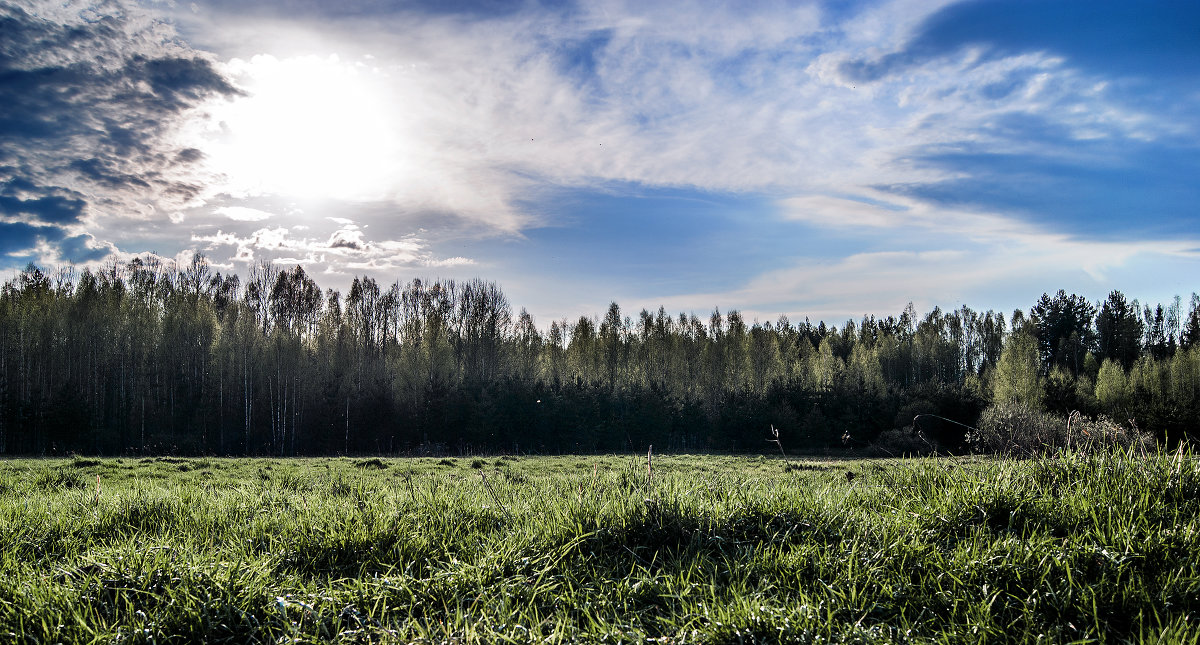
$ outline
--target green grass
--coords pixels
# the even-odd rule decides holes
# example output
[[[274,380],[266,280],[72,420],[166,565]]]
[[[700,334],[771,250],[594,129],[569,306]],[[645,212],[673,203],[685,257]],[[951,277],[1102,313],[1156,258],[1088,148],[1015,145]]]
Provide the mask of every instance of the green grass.
[[[1017,461],[982,458],[822,462],[722,456],[656,456],[649,489],[644,456],[457,459],[122,459],[0,461],[0,642],[25,642],[589,642],[1196,642],[1200,637],[1200,470],[1190,456],[1112,454]]]

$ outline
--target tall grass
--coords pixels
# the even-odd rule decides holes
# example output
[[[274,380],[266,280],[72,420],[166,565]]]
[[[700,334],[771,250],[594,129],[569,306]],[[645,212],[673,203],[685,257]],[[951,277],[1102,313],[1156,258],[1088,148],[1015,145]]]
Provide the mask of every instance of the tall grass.
[[[675,642],[985,642],[1194,641],[1200,638],[1200,468],[1190,452],[1144,454],[1131,449],[1020,460],[986,458],[815,462],[766,458],[657,455],[653,461],[653,504],[646,504],[648,466],[628,457],[495,460],[477,468],[449,468],[431,459],[359,461],[344,459],[54,462],[0,461],[0,642],[521,642],[544,641]],[[100,476],[100,495],[87,483]]]

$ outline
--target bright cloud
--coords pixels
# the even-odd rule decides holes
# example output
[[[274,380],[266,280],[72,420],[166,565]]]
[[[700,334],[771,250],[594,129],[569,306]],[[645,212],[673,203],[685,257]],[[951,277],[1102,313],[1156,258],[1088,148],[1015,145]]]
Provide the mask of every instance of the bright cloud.
[[[429,251],[426,242],[414,236],[396,240],[373,241],[366,238],[362,230],[355,225],[349,224],[337,230],[326,239],[295,235],[296,230],[285,227],[261,228],[244,237],[223,231],[205,235],[193,235],[190,241],[203,244],[201,249],[210,252],[233,246],[233,260],[245,263],[266,259],[283,264],[343,266],[349,269],[365,269],[388,270],[400,268],[420,268],[464,265],[472,262],[464,258],[439,258]]]
[[[273,217],[273,214],[268,212],[257,209],[239,206],[226,206],[213,209],[213,213],[224,216],[231,220],[253,222],[265,220]]]

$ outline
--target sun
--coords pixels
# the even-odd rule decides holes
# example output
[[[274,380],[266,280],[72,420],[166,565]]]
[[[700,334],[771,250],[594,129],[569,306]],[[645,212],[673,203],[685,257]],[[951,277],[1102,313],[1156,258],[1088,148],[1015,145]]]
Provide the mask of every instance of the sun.
[[[355,201],[381,200],[394,196],[406,175],[405,140],[398,102],[387,74],[367,61],[345,61],[336,55],[279,58],[259,54],[248,60],[235,59],[228,64],[228,71],[246,93],[243,97],[211,107],[208,130],[198,146],[205,154],[207,167],[225,179],[227,192],[237,195],[275,195],[299,198],[324,198]]]

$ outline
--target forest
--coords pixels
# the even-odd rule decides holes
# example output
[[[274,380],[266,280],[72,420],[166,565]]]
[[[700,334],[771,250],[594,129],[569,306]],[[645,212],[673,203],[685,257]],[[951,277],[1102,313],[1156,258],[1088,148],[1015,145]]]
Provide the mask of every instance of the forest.
[[[254,265],[246,278],[220,274],[199,253],[184,267],[149,256],[81,272],[28,267],[3,285],[0,301],[0,453],[33,455],[100,454],[262,455],[556,453],[628,451],[761,451],[772,449],[770,428],[779,429],[781,446],[791,453],[864,450],[918,436],[922,445],[950,452],[970,451],[970,431],[988,407],[1017,404],[1064,416],[1074,412],[1137,427],[1171,446],[1194,435],[1200,415],[1200,296],[1151,306],[1114,291],[1101,303],[1061,291],[1041,295],[1027,311],[915,310],[911,304],[896,315],[848,320],[839,327],[804,320],[748,321],[736,310],[671,314],[663,309],[625,313],[614,301],[601,318],[586,315],[541,326],[523,309],[516,313],[499,285],[485,280],[383,283],[357,276],[346,294],[320,288],[301,266]]]

